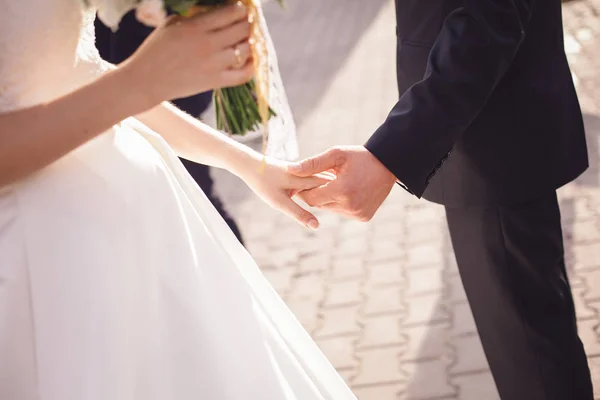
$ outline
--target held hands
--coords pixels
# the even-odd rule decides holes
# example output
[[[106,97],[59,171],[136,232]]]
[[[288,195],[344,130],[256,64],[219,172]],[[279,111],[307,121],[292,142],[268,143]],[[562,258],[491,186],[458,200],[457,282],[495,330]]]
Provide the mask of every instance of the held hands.
[[[236,173],[259,197],[269,205],[294,219],[303,226],[312,229],[317,229],[319,225],[317,218],[296,203],[291,199],[299,192],[313,189],[328,183],[332,179],[328,176],[308,174],[304,176],[296,176],[288,172],[290,163],[268,158],[264,164],[262,157],[257,153],[252,153],[250,162],[242,166],[241,170]]]
[[[249,41],[251,27],[246,9],[243,5],[235,4],[187,18],[175,16],[168,19],[165,25],[155,30],[133,56],[118,68],[127,78],[130,88],[146,97],[150,107],[167,100],[189,96],[215,88],[237,86],[252,79],[254,72]],[[328,210],[363,221],[369,221],[389,193],[396,180],[392,173],[362,146],[333,148],[322,154],[295,164],[290,164],[271,159],[263,167],[261,156],[250,157],[252,162],[237,173],[265,202],[295,219],[304,226],[315,229],[319,226],[315,216],[295,203],[291,198],[297,195],[311,206]],[[333,172],[334,177],[323,173],[328,171]]]
[[[369,221],[389,194],[396,181],[396,177],[374,156],[362,146],[348,146],[333,148],[319,155],[289,166],[288,171],[299,177],[304,177],[328,171],[332,172],[336,178],[319,187],[301,192],[297,195],[309,205],[321,209],[326,209],[345,216],[362,221]]]
[[[156,29],[136,52],[120,67],[127,71],[130,79],[136,90],[143,91],[154,105],[166,100],[189,96],[216,88],[235,86],[245,83],[254,76],[249,40],[251,25],[248,19],[247,9],[243,5],[235,4],[187,18],[176,16],[170,17],[165,25]]]

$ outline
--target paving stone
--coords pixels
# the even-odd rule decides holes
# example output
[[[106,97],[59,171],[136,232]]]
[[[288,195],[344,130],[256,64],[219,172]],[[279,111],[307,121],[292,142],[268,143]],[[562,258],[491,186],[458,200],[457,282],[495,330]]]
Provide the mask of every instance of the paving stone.
[[[450,244],[446,243],[447,244],[443,247],[447,250],[443,256],[444,260],[444,264],[443,269],[445,278],[449,278],[454,277],[459,275],[458,265]]]
[[[444,257],[443,248],[438,244],[426,244],[407,248],[407,254],[406,267],[411,268],[427,266],[432,266],[440,268],[444,265]]]
[[[355,342],[358,338],[351,336],[345,337],[338,337],[322,340],[317,340],[317,344],[331,363],[336,369],[348,369],[355,370],[358,366],[358,361],[356,357],[354,357]]]
[[[328,269],[330,264],[331,258],[329,254],[325,252],[322,253],[312,254],[313,255],[300,257],[297,264],[297,273],[300,275],[315,273],[321,275],[325,273]]]
[[[600,301],[600,268],[591,270],[583,271],[577,271],[577,276],[585,282],[583,293],[583,297],[586,301],[590,302],[595,301]],[[571,285],[573,288],[573,284],[571,281]]]
[[[401,288],[396,286],[387,286],[385,287],[381,287],[369,290],[366,294],[366,301],[364,307],[364,314],[367,316],[379,315],[381,314],[402,312],[406,309],[401,296]]]
[[[327,212],[319,212],[319,210],[311,210],[318,219],[320,224],[318,232],[326,232],[330,231],[335,230],[343,223],[344,219],[341,217],[335,214]],[[328,238],[333,239],[333,236],[329,235],[318,235],[322,239]]]
[[[454,275],[449,278],[445,279],[446,287],[444,291],[444,301],[451,305],[458,303],[465,303],[468,301],[460,276]]]
[[[268,237],[275,231],[276,221],[272,220],[265,220],[259,221],[253,223],[245,224],[244,227],[244,231],[246,235],[249,235],[254,238],[263,238]]]
[[[563,223],[567,224],[573,221],[583,221],[589,219],[590,217],[594,217],[595,213],[592,209],[590,209],[588,200],[583,198],[579,198],[571,201],[561,203],[561,216]]]
[[[489,369],[489,367],[479,337],[475,335],[465,336],[455,338],[451,341],[455,349],[455,361],[450,370],[452,375],[461,374],[474,373]]]
[[[268,243],[256,241],[257,242],[252,242],[247,244],[247,249],[258,264],[258,260],[265,260],[270,261],[271,252]],[[261,268],[266,268],[260,264]]]
[[[325,296],[325,282],[324,277],[320,275],[311,274],[309,275],[304,275],[296,276],[287,298],[291,299],[304,300],[316,303],[322,301]]]
[[[366,267],[368,273],[367,280],[367,286],[376,286],[397,285],[405,283],[404,282],[402,262],[398,261],[386,261],[388,262],[372,263]]]
[[[345,239],[354,238],[357,236],[362,240],[369,235],[370,232],[373,227],[369,224],[348,220],[344,220],[341,225],[338,233],[341,239]]]
[[[496,385],[490,372],[484,372],[480,373],[458,376],[452,378],[452,383],[458,386],[460,395],[460,400],[501,400],[497,391]]]
[[[403,190],[397,191],[395,187],[386,201],[382,205],[371,222],[375,225],[383,225],[389,223],[394,223],[402,227],[405,217],[405,204],[407,200],[407,197]]]
[[[590,218],[589,220],[581,221],[577,221],[564,227],[565,232],[565,236],[570,235],[571,240],[576,243],[581,243],[600,242],[600,227],[598,226],[596,218]]]
[[[406,243],[408,246],[412,246],[431,243],[439,243],[447,234],[447,227],[441,224],[418,224],[410,227],[406,232]]]
[[[309,333],[313,333],[318,326],[320,321],[319,314],[319,304],[317,303],[305,300],[291,299],[293,300],[286,299],[286,304],[294,314],[298,320]]]
[[[376,240],[379,239],[385,239],[392,238],[397,241],[400,242],[405,235],[404,228],[400,221],[395,219],[384,222],[377,224],[373,227],[373,232],[371,237]]]
[[[322,320],[322,326],[315,331],[315,336],[320,339],[346,335],[355,335],[359,333],[360,329],[357,316],[358,314],[358,309],[357,305],[352,307],[348,307],[322,310],[320,317]]]
[[[468,303],[462,303],[453,305],[450,309],[452,328],[452,335],[457,336],[455,335],[477,334],[477,331],[474,319],[470,307]]]
[[[337,256],[358,256],[366,253],[368,249],[369,244],[367,238],[360,236],[362,237],[355,237],[347,239],[342,239],[337,245],[333,252]]]
[[[299,258],[299,249],[294,246],[288,246],[272,250],[269,256],[271,261],[278,267],[285,266],[289,264],[297,263]]]
[[[369,258],[368,257],[369,264],[375,263],[383,261],[388,261],[405,260],[407,250],[397,239],[388,238],[384,240],[375,240],[372,244],[372,248],[370,249]]]
[[[404,345],[407,341],[407,337],[403,334],[404,330],[401,331],[400,327],[401,323],[401,316],[392,314],[367,318],[363,318],[361,321],[363,328],[363,337],[358,341],[358,345],[361,349],[371,347],[383,347],[393,345]]]
[[[334,237],[331,235],[327,235],[322,232],[320,227],[318,233],[309,232],[303,237],[307,238],[297,245],[299,252],[299,257],[301,261],[305,257],[317,255],[327,255],[330,259],[331,253],[331,249],[335,243]]]
[[[584,298],[585,288],[576,287],[572,289],[573,298],[576,309],[577,319],[583,319],[598,318],[598,312],[595,308],[590,306],[588,302]]]
[[[403,387],[403,385],[393,384],[384,384],[371,387],[356,388],[354,392],[358,400],[400,400],[399,393]]]
[[[590,288],[586,285],[584,277],[584,272],[588,273],[593,271],[573,271],[571,267],[568,269],[569,282],[571,287],[574,288],[582,288],[587,289],[588,293],[590,292]]]
[[[352,384],[359,389],[361,386],[372,385],[401,383],[406,381],[406,376],[401,372],[400,367],[399,355],[402,351],[402,347],[391,347],[389,348],[362,350],[357,354],[360,361],[360,367],[358,372]]]
[[[600,346],[599,333],[600,325],[598,320],[593,319],[591,320],[580,320],[577,322],[579,335],[584,345],[586,353],[589,357],[600,356]]]
[[[402,363],[402,370],[407,374],[408,384],[401,396],[402,399],[411,400],[418,400],[434,398],[444,398],[458,395],[457,389],[449,384],[450,377],[448,376],[445,364],[436,360],[429,361]]]
[[[279,269],[262,270],[263,273],[277,292],[281,294],[287,292],[290,288],[292,284],[293,277],[295,272],[293,268],[277,268]]]
[[[427,203],[420,203],[419,207],[415,207],[415,210],[406,214],[405,219],[407,224],[411,226],[425,223],[430,224],[443,224],[445,216],[443,207],[435,204]]]
[[[440,294],[416,297],[407,300],[406,304],[407,312],[407,316],[404,320],[404,325],[427,324],[432,324],[449,320],[449,315],[442,301]]]
[[[330,272],[330,282],[336,282],[350,280],[357,280],[364,281],[366,278],[367,270],[364,261],[360,258],[352,257],[354,258],[338,258],[334,259]]]
[[[337,371],[338,373],[343,379],[349,387],[351,387],[353,380],[357,373],[357,370],[353,368],[347,368],[339,369],[338,367]]]
[[[328,308],[352,305],[357,305],[362,302],[364,295],[362,288],[362,283],[359,281],[345,281],[347,282],[330,283],[328,286],[328,291],[325,297],[324,306]]]
[[[286,225],[278,224],[276,231],[275,229],[276,234],[270,235],[268,239],[271,247],[276,248],[298,247],[305,243],[310,237],[310,232],[298,224],[291,224],[287,220],[285,224]]]
[[[406,350],[401,357],[401,361],[420,361],[434,359],[440,359],[445,356],[451,350],[448,346],[450,327],[448,323],[441,323],[439,324],[414,326],[410,327],[404,327],[401,331],[403,335],[407,337],[406,344]]]
[[[573,256],[574,266],[575,270],[579,270],[596,268],[600,268],[600,242],[596,243],[581,245],[573,245]]]
[[[407,270],[407,287],[406,294],[407,298],[414,296],[439,292],[441,291],[443,287],[442,274],[439,268],[435,267],[424,267],[420,268]]]

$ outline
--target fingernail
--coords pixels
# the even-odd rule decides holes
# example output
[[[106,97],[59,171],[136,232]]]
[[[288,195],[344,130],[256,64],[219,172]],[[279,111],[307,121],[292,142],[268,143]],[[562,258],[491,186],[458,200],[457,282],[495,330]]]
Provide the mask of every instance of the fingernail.
[[[315,230],[318,229],[319,225],[318,221],[315,219],[311,219],[307,224],[307,226],[311,229]]]

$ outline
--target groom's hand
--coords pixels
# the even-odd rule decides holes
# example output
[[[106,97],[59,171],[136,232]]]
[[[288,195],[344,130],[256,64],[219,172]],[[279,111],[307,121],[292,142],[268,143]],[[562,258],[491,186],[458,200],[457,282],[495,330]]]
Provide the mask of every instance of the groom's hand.
[[[298,196],[309,205],[321,209],[326,209],[362,221],[369,221],[389,194],[396,181],[396,177],[374,156],[364,146],[346,146],[333,148],[319,155],[291,165],[288,171],[299,176],[309,176],[323,172],[330,171],[336,175],[336,179],[320,187],[299,193]]]

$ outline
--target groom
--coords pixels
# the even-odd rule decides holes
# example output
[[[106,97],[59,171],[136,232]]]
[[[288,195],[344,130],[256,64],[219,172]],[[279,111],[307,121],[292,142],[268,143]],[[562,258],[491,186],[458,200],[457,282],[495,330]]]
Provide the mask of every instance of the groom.
[[[334,169],[338,178],[332,183],[302,194],[303,199],[310,205],[366,221],[371,218],[397,182],[412,194],[444,205],[460,273],[497,387],[503,400],[593,400],[592,387],[585,353],[577,332],[574,307],[564,262],[560,214],[555,190],[578,176],[589,166],[581,112],[564,51],[560,0],[436,0],[396,0],[397,32],[397,74],[400,99],[379,129],[373,134],[364,147],[338,147],[291,167],[298,176]]]

